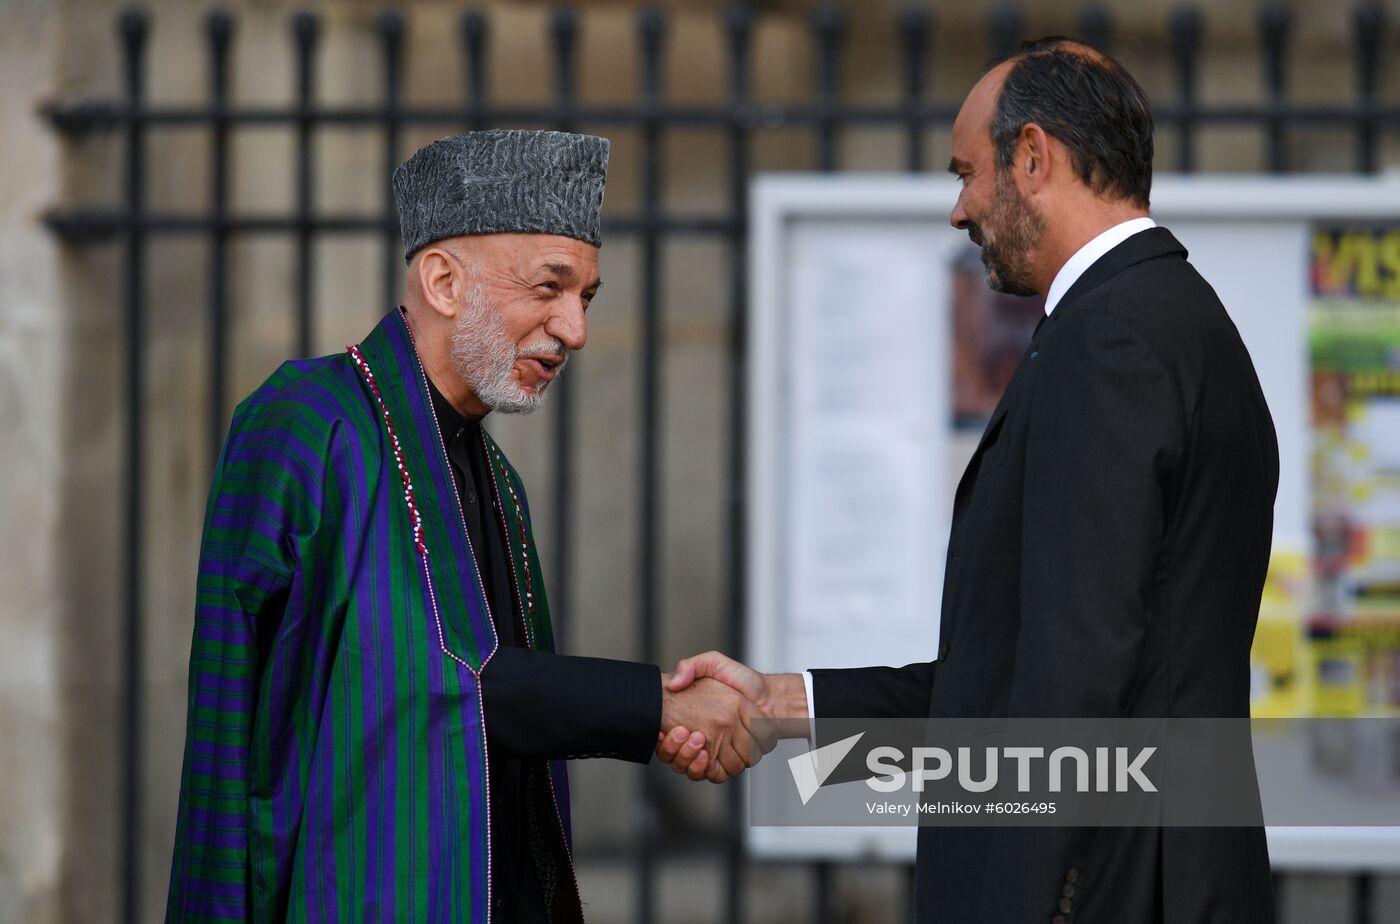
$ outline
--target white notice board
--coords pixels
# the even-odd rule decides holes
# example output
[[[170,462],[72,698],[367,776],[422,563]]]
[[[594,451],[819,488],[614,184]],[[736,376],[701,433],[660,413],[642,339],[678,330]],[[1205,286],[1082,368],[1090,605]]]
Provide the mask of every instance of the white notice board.
[[[782,671],[930,660],[937,651],[940,596],[953,489],[977,438],[951,428],[951,271],[968,238],[946,221],[957,195],[957,183],[943,176],[781,174],[756,177],[751,190],[749,357],[748,657],[759,670]],[[1274,546],[1309,553],[1308,235],[1314,221],[1400,218],[1400,180],[1345,177],[1272,178],[1241,176],[1161,177],[1153,184],[1153,215],[1185,244],[1195,267],[1215,287],[1250,350],[1278,431],[1281,467]],[[1400,869],[1400,830],[1294,828],[1269,831],[1276,867]],[[913,829],[748,828],[749,848],[761,856],[912,858]]]

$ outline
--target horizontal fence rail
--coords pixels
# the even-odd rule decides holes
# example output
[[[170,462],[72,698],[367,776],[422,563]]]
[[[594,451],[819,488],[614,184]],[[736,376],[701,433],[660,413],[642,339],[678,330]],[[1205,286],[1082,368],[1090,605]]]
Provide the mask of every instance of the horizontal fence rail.
[[[141,829],[142,632],[143,420],[140,401],[144,367],[146,285],[142,265],[149,238],[201,236],[211,243],[206,272],[209,396],[206,435],[211,466],[227,423],[229,248],[233,239],[259,235],[288,235],[296,256],[293,351],[307,356],[315,339],[314,242],[328,235],[353,235],[380,241],[381,308],[396,304],[402,266],[397,221],[388,192],[388,175],[401,158],[404,129],[429,126],[447,132],[497,126],[636,131],[641,140],[637,174],[640,208],[630,215],[609,210],[602,222],[606,233],[633,236],[639,244],[640,342],[636,616],[641,656],[655,661],[663,629],[662,558],[662,247],[672,237],[721,237],[729,267],[725,383],[723,522],[726,536],[723,645],[742,656],[744,633],[746,202],[755,136],[780,131],[809,133],[816,140],[812,170],[838,171],[841,138],[850,129],[897,128],[902,170],[929,169],[928,130],[952,125],[960,102],[928,99],[937,18],[931,8],[911,7],[895,16],[888,37],[898,76],[897,98],[881,103],[847,102],[840,91],[851,23],[835,4],[813,10],[809,22],[814,65],[809,101],[778,104],[753,98],[754,10],[741,4],[723,12],[725,99],[704,105],[670,103],[661,77],[672,37],[667,12],[646,8],[637,14],[638,85],[631,102],[607,104],[579,102],[578,38],[586,17],[566,8],[551,13],[542,38],[552,69],[552,98],[529,105],[496,105],[487,86],[492,22],[481,10],[466,10],[457,21],[463,81],[459,106],[425,106],[403,99],[406,16],[391,9],[374,18],[380,83],[376,102],[330,106],[318,102],[317,72],[323,20],[307,11],[287,20],[293,63],[292,101],[285,105],[241,105],[230,97],[230,69],[237,24],[230,12],[215,9],[204,18],[208,89],[204,103],[167,105],[147,100],[145,77],[151,16],[136,8],[118,16],[123,91],[120,98],[58,102],[42,109],[52,129],[71,141],[109,132],[123,137],[121,202],[60,207],[45,217],[55,235],[74,246],[118,239],[126,244],[122,273],[125,430],[123,466],[123,737],[119,868],[122,921],[136,921],[143,907],[137,876]],[[1264,98],[1254,103],[1205,104],[1198,98],[1206,16],[1194,7],[1175,10],[1164,22],[1173,91],[1153,105],[1157,122],[1174,130],[1175,168],[1194,171],[1202,127],[1241,126],[1261,131],[1263,161],[1271,172],[1290,170],[1289,142],[1302,129],[1339,129],[1351,132],[1355,171],[1375,172],[1383,135],[1400,127],[1400,105],[1380,99],[1380,77],[1389,26],[1380,5],[1366,2],[1351,13],[1354,98],[1327,104],[1290,100],[1288,60],[1296,25],[1286,5],[1266,4],[1256,18]],[[383,187],[380,208],[364,214],[327,214],[315,201],[313,145],[319,131],[350,127],[378,133]],[[557,389],[553,444],[551,587],[562,644],[569,638],[575,515],[576,377]],[[292,200],[284,214],[237,212],[230,203],[231,137],[238,131],[271,126],[293,129]],[[209,205],[198,212],[158,212],[147,207],[148,138],[155,132],[203,127],[209,134]],[[710,128],[725,142],[726,156],[714,165],[726,182],[723,214],[679,214],[663,209],[663,143],[670,130]],[[643,803],[631,856],[637,868],[636,920],[655,919],[657,865],[662,854],[656,774],[640,775]],[[743,920],[742,814],[738,787],[728,787],[722,840],[726,922]],[[1022,15],[1005,5],[986,16],[986,47],[991,55],[1009,54],[1026,35]],[[1083,8],[1069,30],[1106,52],[1115,49],[1115,20],[1102,6]],[[832,914],[833,867],[814,865],[817,918]],[[1369,896],[1369,880],[1361,878],[1357,890]],[[1364,900],[1356,920],[1367,920]]]

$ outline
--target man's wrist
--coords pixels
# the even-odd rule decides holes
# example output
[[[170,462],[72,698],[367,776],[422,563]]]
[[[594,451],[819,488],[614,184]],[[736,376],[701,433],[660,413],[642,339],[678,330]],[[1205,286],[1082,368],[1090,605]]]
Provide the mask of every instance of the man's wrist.
[[[674,693],[669,689],[669,684],[672,674],[665,671],[660,671],[660,724],[661,730],[666,731],[674,724],[674,718],[671,714],[671,707],[674,700]]]
[[[802,675],[797,673],[769,675],[767,679],[772,717],[780,719],[807,719],[810,715],[805,686]]]

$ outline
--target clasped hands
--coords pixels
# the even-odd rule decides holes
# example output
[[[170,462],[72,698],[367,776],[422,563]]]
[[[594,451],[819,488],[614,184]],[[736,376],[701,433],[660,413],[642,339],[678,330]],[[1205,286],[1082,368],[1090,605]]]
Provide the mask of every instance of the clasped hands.
[[[693,780],[707,779],[718,784],[756,764],[775,744],[778,737],[805,736],[807,708],[805,689],[799,674],[764,675],[714,650],[680,661],[672,674],[662,674],[662,726],[655,751],[660,760]],[[803,721],[792,726],[774,720],[799,718]]]

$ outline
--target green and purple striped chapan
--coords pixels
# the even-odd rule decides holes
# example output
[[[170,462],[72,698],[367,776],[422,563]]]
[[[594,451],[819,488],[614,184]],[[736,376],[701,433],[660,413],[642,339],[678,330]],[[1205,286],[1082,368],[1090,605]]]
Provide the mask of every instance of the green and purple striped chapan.
[[[204,524],[190,669],[186,744],[167,917],[170,921],[488,921],[490,905],[488,759],[478,675],[498,645],[423,374],[402,310],[391,311],[354,353],[286,363],[238,407],[216,471]],[[493,442],[487,451],[498,492],[507,484],[520,502],[503,504],[517,602],[529,586],[533,605],[523,613],[532,647],[552,650],[553,642],[538,556],[524,553],[533,542],[523,484]],[[558,854],[569,852],[567,783],[562,762],[539,762],[558,811],[548,826]],[[415,535],[410,499],[421,520],[421,549]]]

